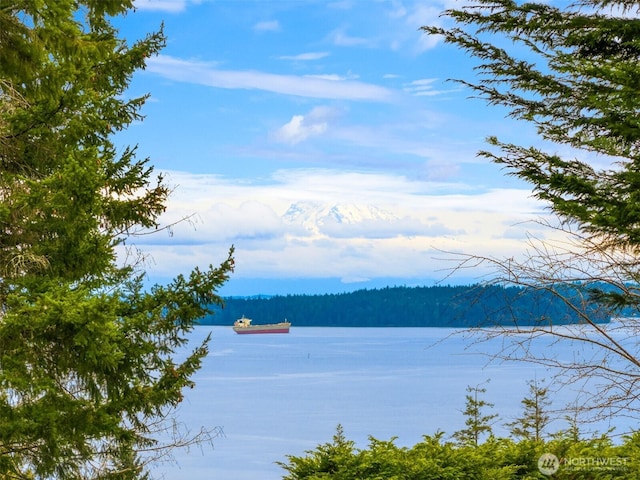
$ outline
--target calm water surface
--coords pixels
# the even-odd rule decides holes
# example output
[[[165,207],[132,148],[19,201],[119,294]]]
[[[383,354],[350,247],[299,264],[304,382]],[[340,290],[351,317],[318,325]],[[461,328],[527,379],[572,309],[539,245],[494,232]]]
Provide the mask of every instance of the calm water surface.
[[[485,400],[494,403],[493,413],[500,417],[493,431],[499,435],[508,433],[502,425],[521,414],[520,402],[527,393],[527,380],[551,378],[545,369],[522,363],[487,363],[487,357],[469,348],[469,342],[449,329],[421,328],[294,328],[288,335],[237,335],[228,327],[198,327],[193,336],[195,342],[212,333],[211,350],[196,378],[197,386],[186,393],[186,399],[179,412],[179,419],[192,429],[222,427],[225,436],[214,441],[214,447],[196,448],[176,454],[177,464],[159,464],[154,471],[155,476],[167,479],[273,480],[282,478],[285,472],[273,462],[286,460],[286,455],[300,455],[331,439],[338,424],[342,424],[347,437],[364,449],[370,435],[383,440],[398,437],[395,444],[410,446],[420,441],[423,435],[443,431],[449,435],[464,427],[463,411],[467,386],[487,382]],[[560,407],[572,400],[570,391],[564,391],[553,398]],[[558,423],[556,431],[565,427]]]

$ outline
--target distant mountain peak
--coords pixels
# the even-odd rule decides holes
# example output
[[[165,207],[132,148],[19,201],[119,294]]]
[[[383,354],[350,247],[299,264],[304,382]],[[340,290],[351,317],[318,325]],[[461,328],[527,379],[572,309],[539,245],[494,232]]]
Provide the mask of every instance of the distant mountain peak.
[[[350,204],[337,204],[331,207],[330,207],[325,217],[332,218],[339,223],[358,223],[367,220],[380,220],[387,221],[397,219],[397,217],[391,213],[383,210],[378,207],[371,205],[366,205],[362,206]]]
[[[329,224],[355,224],[367,221],[391,221],[398,220],[398,217],[391,213],[373,205],[360,205],[343,203],[331,204],[321,202],[305,201],[292,203],[282,217],[285,222],[291,224],[299,225],[308,230],[319,234],[321,226]]]

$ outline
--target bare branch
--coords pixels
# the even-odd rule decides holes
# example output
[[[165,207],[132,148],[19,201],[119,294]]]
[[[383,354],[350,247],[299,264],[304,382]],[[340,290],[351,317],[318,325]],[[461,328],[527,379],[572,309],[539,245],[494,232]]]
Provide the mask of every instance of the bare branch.
[[[586,237],[566,224],[554,225],[541,221],[544,225],[552,228],[554,240],[529,237],[524,260],[506,259],[473,255],[451,254],[461,259],[457,268],[487,268],[495,273],[481,287],[496,285],[521,287],[524,291],[538,291],[543,292],[562,302],[580,320],[575,324],[558,325],[558,319],[540,319],[530,325],[512,313],[512,325],[490,323],[495,312],[487,311],[488,325],[466,330],[464,335],[472,340],[470,345],[498,349],[486,353],[492,361],[524,361],[551,369],[555,373],[554,383],[562,387],[573,386],[585,401],[582,410],[590,413],[594,420],[614,415],[640,416],[640,391],[636,388],[640,382],[640,344],[635,340],[640,334],[640,321],[628,312],[635,313],[640,303],[640,295],[637,284],[640,266],[634,252],[626,248],[618,248],[591,235]],[[629,302],[624,306],[611,305],[593,296],[600,292],[616,292]],[[571,347],[572,355],[564,359],[554,347],[560,344]],[[603,323],[603,317],[612,321]]]

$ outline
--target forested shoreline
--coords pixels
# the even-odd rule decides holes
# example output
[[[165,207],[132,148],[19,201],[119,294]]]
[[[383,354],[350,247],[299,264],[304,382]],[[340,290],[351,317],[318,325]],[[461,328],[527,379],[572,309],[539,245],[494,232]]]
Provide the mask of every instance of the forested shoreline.
[[[498,325],[560,325],[580,322],[580,314],[566,300],[585,296],[586,292],[578,285],[565,285],[563,297],[541,290],[528,288],[474,285],[460,286],[443,286],[415,287],[397,286],[380,289],[366,289],[340,294],[270,296],[258,297],[230,297],[224,299],[224,307],[214,306],[212,315],[206,316],[201,323],[208,325],[230,325],[237,319],[243,316],[253,319],[255,323],[276,323],[287,319],[295,326],[360,327],[438,327],[461,328]],[[608,313],[598,309],[595,303],[586,302],[583,309],[591,318],[603,323],[609,320]]]

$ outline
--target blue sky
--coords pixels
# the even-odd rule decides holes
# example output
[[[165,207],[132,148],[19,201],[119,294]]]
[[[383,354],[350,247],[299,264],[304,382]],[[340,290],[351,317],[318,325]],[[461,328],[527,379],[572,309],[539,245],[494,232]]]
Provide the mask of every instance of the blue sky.
[[[473,94],[447,78],[474,78],[473,65],[466,55],[419,31],[419,26],[440,23],[439,13],[452,4],[447,1],[352,1],[136,0],[137,10],[117,22],[123,36],[132,41],[163,25],[169,41],[160,56],[150,59],[146,70],[136,74],[129,94],[151,93],[143,111],[147,118],[116,137],[122,145],[138,144],[140,156],[148,156],[174,189],[163,222],[170,223],[191,214],[191,219],[161,233],[136,239],[136,245],[148,255],[147,271],[151,282],[163,282],[194,267],[220,263],[229,247],[235,244],[237,270],[222,293],[232,295],[335,292],[387,285],[431,285],[446,278],[446,283],[478,280],[487,272],[466,270],[449,276],[451,252],[505,257],[518,256],[525,250],[527,234],[544,235],[532,221],[544,214],[544,206],[532,199],[529,186],[503,174],[499,167],[475,155],[488,135],[528,145],[538,141],[528,125],[505,118],[505,111],[469,97]]]

